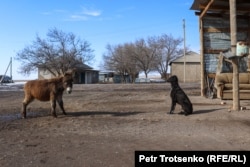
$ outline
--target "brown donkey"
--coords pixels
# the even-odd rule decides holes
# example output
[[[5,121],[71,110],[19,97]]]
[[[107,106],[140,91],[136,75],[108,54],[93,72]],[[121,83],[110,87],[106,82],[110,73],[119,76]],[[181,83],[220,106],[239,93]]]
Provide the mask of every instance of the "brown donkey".
[[[23,101],[22,113],[21,113],[23,118],[26,118],[26,111],[27,105],[33,101],[35,99],[42,101],[50,101],[51,103],[51,112],[52,116],[57,117],[55,109],[56,107],[56,101],[57,101],[64,115],[66,115],[66,113],[64,109],[63,102],[62,98],[64,90],[66,89],[67,93],[71,93],[73,84],[73,78],[72,73],[66,73],[63,77],[41,80],[36,80],[28,81],[24,86],[25,97]]]

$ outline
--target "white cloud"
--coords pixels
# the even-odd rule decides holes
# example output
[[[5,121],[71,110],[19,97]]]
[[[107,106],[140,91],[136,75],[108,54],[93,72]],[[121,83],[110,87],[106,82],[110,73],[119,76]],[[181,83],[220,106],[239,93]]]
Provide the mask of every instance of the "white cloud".
[[[82,10],[82,14],[90,16],[92,16],[96,17],[101,15],[102,11],[101,10],[91,9],[87,9],[86,7],[82,7],[83,11]]]
[[[77,12],[73,12],[65,10],[60,9],[56,9],[50,12],[43,12],[40,14],[45,15],[54,15],[56,16],[61,15],[61,17],[67,18],[62,20],[67,21],[86,21],[91,19],[91,17],[97,17],[101,16],[102,12],[101,10],[97,10],[93,8],[89,7],[81,7],[81,10]]]
[[[71,21],[84,21],[88,20],[88,17],[83,15],[71,15],[70,18]]]

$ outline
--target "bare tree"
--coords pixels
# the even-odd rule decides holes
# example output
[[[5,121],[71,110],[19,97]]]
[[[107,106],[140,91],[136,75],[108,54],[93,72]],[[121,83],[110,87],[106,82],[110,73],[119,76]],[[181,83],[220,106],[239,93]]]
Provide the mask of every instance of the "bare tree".
[[[105,69],[106,69],[118,72],[122,77],[123,82],[126,82],[125,77],[129,75],[131,76],[131,81],[134,82],[136,77],[138,76],[140,70],[138,69],[137,62],[136,60],[132,58],[132,55],[134,51],[134,47],[132,43],[124,43],[126,44],[114,46],[108,45],[107,46],[107,51],[103,56]]]
[[[125,43],[123,47],[124,47],[124,53],[126,56],[126,68],[128,73],[131,77],[132,82],[134,83],[136,78],[138,77],[140,70],[138,63],[138,61],[133,57],[134,49],[135,48],[133,43]]]
[[[56,28],[49,30],[47,34],[47,39],[41,39],[38,35],[31,45],[26,47],[22,50],[16,55],[16,59],[20,61],[22,64],[20,72],[26,74],[30,74],[31,71],[36,71],[38,67],[46,70],[51,71],[49,72],[55,76],[60,75],[80,64],[85,63],[91,63],[95,56],[91,53],[94,51],[90,48],[90,44],[86,41],[76,37],[73,33],[66,33]]]
[[[118,72],[122,77],[123,82],[125,82],[125,76],[127,72],[126,67],[126,56],[125,56],[123,51],[123,47],[122,45],[112,46],[108,44],[106,47],[107,51],[107,53],[103,55],[104,63],[104,65],[106,69]]]
[[[183,49],[180,48],[180,44],[184,41],[180,38],[176,39],[170,35],[164,34],[160,36],[156,36],[148,37],[146,40],[142,38],[137,40],[133,43],[127,43],[120,45],[115,46],[107,45],[107,53],[103,55],[104,64],[107,69],[119,72],[121,75],[126,73],[131,75],[135,80],[135,76],[140,72],[144,72],[147,79],[148,73],[154,71],[158,71],[161,75],[162,78],[167,79],[167,73],[170,61],[174,59],[178,56],[183,53]]]
[[[158,44],[157,57],[158,63],[157,67],[157,71],[161,74],[161,78],[166,79],[167,77],[167,73],[170,61],[176,58],[177,58],[178,55],[180,55],[182,49],[180,49],[180,44],[184,41],[180,38],[175,39],[172,35],[170,35],[164,34],[159,37],[154,37],[154,39],[152,41]]]
[[[148,41],[143,40],[145,39],[140,39],[135,42],[135,46],[133,54],[133,58],[136,59],[137,63],[138,66],[140,70],[144,72],[146,78],[148,77],[148,73],[155,70],[156,62],[156,52],[157,48]]]

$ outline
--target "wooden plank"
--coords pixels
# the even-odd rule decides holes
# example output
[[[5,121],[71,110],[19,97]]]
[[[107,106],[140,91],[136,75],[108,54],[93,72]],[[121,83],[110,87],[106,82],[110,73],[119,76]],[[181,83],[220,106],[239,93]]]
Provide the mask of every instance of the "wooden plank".
[[[204,33],[205,32],[212,33],[221,32],[225,32],[229,33],[230,32],[230,28],[218,28],[210,27],[208,28],[203,28]],[[238,28],[237,31],[240,32],[249,32],[249,28]]]
[[[218,12],[223,13],[228,12],[229,6],[227,5],[210,5],[209,7],[209,11]],[[239,6],[241,7],[237,7],[237,13],[243,13],[247,12],[247,13],[249,12],[249,8],[245,6]],[[208,5],[199,5],[200,10],[206,10],[206,9]],[[227,3],[228,5],[228,2]]]
[[[207,54],[220,54],[221,52],[225,52],[225,49],[204,49],[204,53]]]
[[[210,1],[206,6],[202,12],[200,16],[201,19],[204,15],[205,15],[207,11],[214,1],[215,0],[210,0]]]

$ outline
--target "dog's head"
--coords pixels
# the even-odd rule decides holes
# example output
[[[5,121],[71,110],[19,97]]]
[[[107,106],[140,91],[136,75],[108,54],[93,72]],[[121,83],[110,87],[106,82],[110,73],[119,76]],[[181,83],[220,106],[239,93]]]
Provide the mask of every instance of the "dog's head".
[[[171,76],[171,77],[167,79],[167,82],[173,83],[174,82],[178,82],[178,79],[176,75],[175,75]]]

